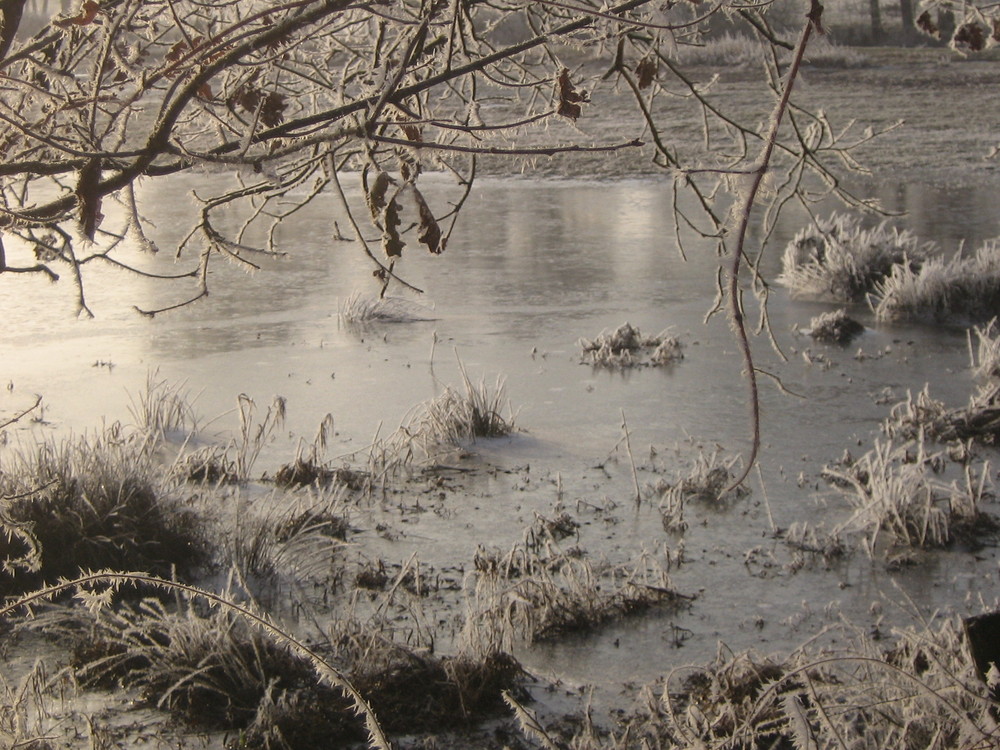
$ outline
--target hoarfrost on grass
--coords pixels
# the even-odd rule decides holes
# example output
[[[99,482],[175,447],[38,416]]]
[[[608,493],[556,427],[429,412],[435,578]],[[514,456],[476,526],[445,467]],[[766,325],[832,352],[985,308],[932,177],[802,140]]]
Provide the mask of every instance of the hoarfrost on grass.
[[[884,223],[869,229],[864,228],[859,217],[852,214],[834,214],[827,218],[817,220],[797,233],[785,248],[778,282],[789,288],[793,297],[812,297],[841,302],[857,301],[875,288],[876,284],[890,275],[897,266],[918,267],[925,261],[932,249],[930,245],[921,245],[914,234],[905,230],[899,230]]]
[[[641,366],[664,366],[683,359],[683,346],[679,339],[664,332],[656,336],[643,336],[639,329],[627,322],[610,333],[603,331],[593,340],[580,339],[583,361],[595,366],[618,368]]]

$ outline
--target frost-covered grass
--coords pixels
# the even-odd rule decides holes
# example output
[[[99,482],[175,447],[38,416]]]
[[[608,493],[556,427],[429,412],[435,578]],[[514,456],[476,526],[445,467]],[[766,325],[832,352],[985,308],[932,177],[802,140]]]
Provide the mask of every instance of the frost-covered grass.
[[[639,329],[627,322],[612,332],[603,331],[594,340],[582,339],[578,342],[582,350],[583,362],[596,366],[618,368],[650,365],[655,366],[666,365],[683,359],[683,345],[677,338],[664,333],[657,336],[644,336]]]
[[[927,245],[921,245],[912,233],[882,224],[868,229],[864,228],[858,215],[834,214],[828,218],[819,220],[798,232],[785,248],[778,282],[788,287],[793,297],[812,297],[841,302],[855,301],[863,298],[900,266],[917,268],[925,262],[932,248]]]
[[[826,474],[844,489],[844,495],[855,511],[844,528],[863,535],[867,551],[874,557],[890,548],[926,548],[943,547],[959,539],[970,540],[997,527],[995,521],[984,513],[982,506],[991,495],[990,469],[987,462],[977,473],[971,466],[965,466],[962,480],[947,483],[935,475],[944,467],[946,460],[943,454],[928,452],[922,439],[899,443],[889,440],[876,442],[874,447],[851,466],[844,469],[827,469]]]
[[[428,309],[409,300],[396,297],[380,297],[355,291],[341,304],[339,314],[342,321],[348,325],[360,325],[372,323],[399,323],[426,320],[431,319]]]
[[[0,590],[8,596],[88,570],[111,568],[145,570],[161,575],[188,578],[208,556],[202,518],[188,505],[186,495],[170,481],[169,473],[157,461],[153,444],[145,433],[128,433],[116,424],[95,436],[43,441],[32,448],[6,453],[0,472],[0,559],[4,564],[0,579]]]
[[[864,332],[864,326],[849,316],[846,310],[842,308],[837,310],[828,312],[815,317],[810,322],[809,335],[817,341],[829,343],[847,344],[857,336]]]
[[[934,257],[928,258],[918,266],[909,264],[897,264],[889,274],[875,284],[873,295],[876,318],[881,321],[919,320],[928,321],[983,321],[1000,314],[1000,245],[995,242],[986,242],[970,257],[959,252],[948,258]]]

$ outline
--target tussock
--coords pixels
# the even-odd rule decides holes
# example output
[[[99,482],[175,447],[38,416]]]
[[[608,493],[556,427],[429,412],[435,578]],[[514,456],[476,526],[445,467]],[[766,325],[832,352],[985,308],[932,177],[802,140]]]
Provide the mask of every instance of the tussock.
[[[970,466],[965,466],[962,481],[946,483],[934,475],[944,468],[946,460],[943,454],[928,452],[922,440],[900,442],[876,441],[875,447],[847,469],[827,469],[825,473],[844,489],[845,497],[855,510],[845,527],[849,532],[862,534],[868,553],[873,556],[890,552],[892,548],[926,548],[943,547],[957,541],[972,542],[997,530],[998,526],[994,519],[981,510],[982,503],[991,496],[990,468],[986,463],[978,473]]]
[[[40,444],[32,451],[15,452],[8,457],[0,474],[0,526],[0,559],[6,562],[0,577],[0,587],[6,595],[22,593],[62,577],[74,577],[82,571],[102,568],[141,569],[164,576],[174,575],[188,580],[209,557],[201,518],[172,487],[153,456],[153,444],[142,435],[128,435],[116,424],[101,435]]]
[[[349,326],[384,323],[401,323],[432,320],[429,309],[404,298],[366,295],[356,291],[349,296],[342,304],[339,311],[340,320]]]
[[[519,639],[534,642],[547,640],[567,633],[593,630],[608,621],[646,611],[655,606],[670,604],[677,606],[689,602],[691,598],[673,590],[667,570],[645,555],[632,567],[626,569],[595,565],[582,557],[557,554],[551,556],[521,547],[507,555],[477,554],[476,569],[467,585],[467,615],[460,639],[462,653],[508,652]]]
[[[917,320],[934,322],[947,321],[951,322],[980,321],[986,320],[1000,313],[1000,246],[995,242],[987,242],[970,257],[958,252],[948,259],[937,257],[926,259],[920,266],[898,265],[892,269],[892,273],[875,284],[873,294],[876,319],[883,321]]]
[[[863,325],[849,316],[845,308],[821,314],[811,319],[808,334],[817,341],[826,343],[847,344],[866,330]]]
[[[583,362],[596,366],[615,368],[624,368],[638,366],[661,366],[671,364],[683,358],[682,343],[676,338],[663,333],[657,336],[643,336],[639,330],[627,322],[611,333],[603,332],[593,340],[583,339],[579,341],[582,351]]]
[[[800,231],[786,247],[782,259],[782,270],[776,281],[789,288],[793,297],[811,297],[840,302],[857,301],[872,291],[898,267],[919,268],[928,257],[933,247],[919,244],[913,233],[891,227],[884,223],[870,229],[863,228],[859,217],[847,214],[833,214],[829,218],[819,219]]]
[[[753,651],[735,653],[722,646],[715,660],[707,666],[676,669],[661,684],[646,691],[643,705],[624,721],[619,734],[602,747],[685,747],[718,750],[725,748],[915,748],[941,750],[995,747],[998,740],[995,707],[966,652],[960,624],[951,620],[899,630],[890,643],[846,625],[837,630],[836,641],[844,645],[834,647],[806,646],[785,658],[765,657]]]

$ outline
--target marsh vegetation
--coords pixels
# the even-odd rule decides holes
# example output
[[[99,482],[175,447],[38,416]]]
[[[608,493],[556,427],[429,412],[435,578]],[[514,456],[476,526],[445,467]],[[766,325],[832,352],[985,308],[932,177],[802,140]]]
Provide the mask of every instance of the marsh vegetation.
[[[314,0],[273,7],[173,2],[82,3],[30,38],[14,38],[22,2],[1,7],[0,60],[8,80],[3,196],[9,217],[0,249],[6,390],[0,392],[0,634],[7,661],[0,673],[0,746],[37,748],[128,745],[299,748],[333,745],[410,748],[901,747],[973,750],[996,745],[995,675],[970,658],[961,618],[995,609],[997,525],[993,481],[999,420],[996,274],[995,97],[969,104],[971,87],[996,84],[987,5],[942,34],[958,49],[856,49],[808,39],[825,28],[818,8],[720,6],[702,19],[698,4],[506,3],[407,3],[393,9]],[[841,29],[846,6],[831,9],[827,30]],[[932,35],[941,16],[912,19]],[[858,171],[867,158],[892,180]]]

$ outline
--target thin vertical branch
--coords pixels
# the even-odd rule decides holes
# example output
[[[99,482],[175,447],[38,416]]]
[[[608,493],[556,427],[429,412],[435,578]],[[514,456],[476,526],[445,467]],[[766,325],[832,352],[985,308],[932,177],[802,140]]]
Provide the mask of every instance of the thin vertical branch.
[[[746,238],[752,210],[775,148],[781,123],[788,106],[791,94],[806,48],[814,27],[822,32],[821,19],[823,7],[818,0],[811,0],[811,7],[793,55],[780,98],[773,112],[769,129],[756,165],[752,171],[751,184],[743,197],[728,283],[728,294],[730,305],[730,318],[736,333],[743,356],[751,397],[751,413],[752,443],[750,453],[740,474],[723,493],[733,490],[745,480],[756,463],[760,445],[760,404],[756,371],[746,328],[739,282],[741,265],[745,252]]]

